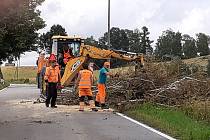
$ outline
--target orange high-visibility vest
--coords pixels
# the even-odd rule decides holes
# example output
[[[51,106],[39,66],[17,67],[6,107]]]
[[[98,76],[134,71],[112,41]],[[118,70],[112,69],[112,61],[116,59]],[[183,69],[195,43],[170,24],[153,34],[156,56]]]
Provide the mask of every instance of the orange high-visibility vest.
[[[38,60],[38,66],[37,73],[40,73],[44,65],[46,65],[46,59],[41,57],[39,57]]]
[[[54,67],[54,69],[51,65],[50,67],[47,67],[46,70],[44,79],[47,80],[49,81],[47,82],[50,82],[55,83],[60,82],[61,77],[60,76],[60,71],[58,66]]]
[[[73,57],[70,55],[69,48],[67,52],[65,50],[64,53],[64,60],[63,58],[64,64],[68,64],[67,63],[69,60],[70,59]]]
[[[80,71],[81,77],[81,78],[79,82],[79,86],[80,90],[82,88],[91,88],[91,80],[93,75],[91,71],[89,70],[82,70]]]
[[[64,53],[64,58],[68,58],[67,59],[71,57],[70,53],[69,52],[69,48],[67,52],[65,50]]]

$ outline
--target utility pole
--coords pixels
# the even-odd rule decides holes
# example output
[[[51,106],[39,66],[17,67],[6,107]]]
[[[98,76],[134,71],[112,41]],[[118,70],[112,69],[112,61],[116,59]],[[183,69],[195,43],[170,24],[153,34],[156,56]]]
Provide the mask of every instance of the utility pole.
[[[112,48],[111,47],[110,40],[110,0],[108,0],[108,49]],[[110,63],[110,58],[109,61]]]

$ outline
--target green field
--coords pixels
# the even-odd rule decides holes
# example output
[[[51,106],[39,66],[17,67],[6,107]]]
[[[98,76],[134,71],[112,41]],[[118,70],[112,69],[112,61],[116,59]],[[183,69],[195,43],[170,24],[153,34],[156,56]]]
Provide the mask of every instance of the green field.
[[[178,109],[160,106],[155,105],[147,103],[145,104],[136,106],[136,107],[126,112],[125,113],[129,116],[137,120],[142,121],[147,124],[160,130],[178,139],[185,140],[209,140],[210,138],[210,127],[209,125],[202,122],[200,122],[190,118],[181,111]]]
[[[36,71],[37,71],[36,67],[30,66],[27,66],[23,67],[19,67],[18,70],[18,76],[17,73],[17,68],[15,67],[1,67],[3,75],[5,80],[11,83],[36,83]]]

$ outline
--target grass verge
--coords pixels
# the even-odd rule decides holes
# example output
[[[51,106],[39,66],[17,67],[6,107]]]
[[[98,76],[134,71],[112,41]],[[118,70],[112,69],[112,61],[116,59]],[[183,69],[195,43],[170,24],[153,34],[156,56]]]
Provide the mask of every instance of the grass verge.
[[[31,84],[35,84],[36,82],[36,76],[37,71],[36,67],[30,66],[22,66],[24,67],[19,67],[18,70],[18,80],[17,77],[17,71],[16,67],[1,67],[3,75],[5,80],[11,83],[16,84],[26,84],[24,83]]]
[[[210,126],[209,126],[205,123],[197,121],[184,114],[183,112],[178,109],[170,108],[161,106],[153,105],[149,103],[144,103],[146,104],[136,106],[136,107],[132,109],[125,112],[127,115],[137,120],[142,121],[147,124],[178,139],[187,140],[209,140],[210,138]]]
[[[0,90],[1,90],[9,86],[9,83],[7,82],[3,83],[5,84],[1,83],[0,84]]]

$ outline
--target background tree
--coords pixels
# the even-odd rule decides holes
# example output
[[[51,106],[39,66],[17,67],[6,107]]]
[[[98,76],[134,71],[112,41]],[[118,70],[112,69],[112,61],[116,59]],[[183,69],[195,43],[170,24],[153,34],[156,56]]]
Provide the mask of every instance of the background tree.
[[[50,30],[50,31],[47,32],[42,34],[41,36],[40,34],[39,41],[39,46],[41,49],[45,49],[49,51],[47,52],[49,52],[52,45],[52,36],[56,35],[67,36],[67,34],[65,30],[65,28],[58,24],[57,25],[53,25]]]
[[[85,45],[89,45],[93,46],[98,47],[98,41],[95,40],[93,36],[89,37],[87,37],[84,41]]]
[[[113,27],[112,27],[110,31],[110,36],[111,40],[110,38],[111,49],[120,50],[129,51],[129,40],[125,31],[125,30],[119,28]],[[99,48],[109,49],[108,48],[108,40],[107,42],[108,38],[108,33],[106,32],[103,37],[99,38]],[[126,64],[126,62],[118,59],[112,59],[111,62],[113,67],[115,67],[121,65],[121,66],[125,64]]]
[[[173,30],[169,29],[169,30],[164,31],[161,36],[157,39],[155,54],[160,57],[162,58],[166,56],[166,57],[170,57],[171,58],[177,56],[181,57],[182,55],[182,49],[181,40],[182,38],[181,33],[177,32],[176,34]]]
[[[149,53],[147,54],[152,54],[153,50],[153,47],[152,49],[151,45],[153,42],[154,41],[150,41],[149,36],[150,32],[149,32],[147,27],[145,26],[142,27],[142,32],[140,33],[141,37],[140,40],[141,38],[141,45],[139,53],[140,52],[144,54]]]
[[[8,58],[19,58],[20,54],[30,50],[36,50],[37,48],[37,41],[38,35],[37,31],[45,26],[43,19],[40,16],[40,11],[36,8],[45,0],[1,0],[0,19],[0,63]]]
[[[194,38],[189,36],[189,35],[186,34],[182,36],[183,46],[184,58],[188,58],[186,59],[191,58],[193,58],[197,56],[197,49],[195,43],[196,42]]]
[[[125,30],[125,31],[127,35],[129,42],[129,48],[128,46],[129,50],[128,48],[129,51],[139,53],[141,50],[141,37],[139,29],[130,30],[126,29]]]
[[[89,36],[91,37],[87,37],[84,41],[85,45],[89,45],[97,47],[99,47],[99,43],[96,39],[95,40],[93,36]],[[95,69],[98,69],[102,67],[105,60],[97,59],[93,59],[89,61],[96,63],[95,64],[99,67],[95,67]]]
[[[209,46],[208,48],[209,37],[203,33],[200,33],[196,34],[196,42],[198,53],[200,53],[200,56],[204,56],[209,54]]]
[[[43,1],[44,0],[35,0],[37,1],[31,0],[4,0],[0,2],[4,4],[1,8],[0,17],[0,35],[0,46],[1,50],[0,61],[4,60],[11,56],[15,58],[19,57],[20,55],[26,51],[31,50],[36,50],[37,47],[36,44],[37,39],[38,35],[37,31],[45,26],[44,22],[41,18],[40,15],[40,11],[36,9]]]

